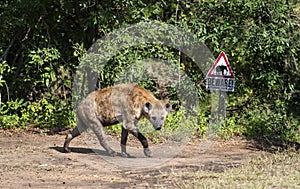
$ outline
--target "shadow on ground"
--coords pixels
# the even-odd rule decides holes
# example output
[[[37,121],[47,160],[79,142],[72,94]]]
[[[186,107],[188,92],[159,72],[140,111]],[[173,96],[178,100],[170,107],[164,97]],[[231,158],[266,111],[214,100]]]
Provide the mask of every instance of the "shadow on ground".
[[[95,154],[103,156],[111,157],[105,150],[93,149],[89,148],[77,147],[70,147],[71,153],[88,154]],[[50,149],[55,150],[58,152],[63,153],[67,153],[65,152],[63,147],[55,146],[54,147],[50,147]],[[119,154],[117,151],[117,156],[119,157],[123,157],[120,152]],[[130,158],[136,158],[133,156],[129,156],[131,157],[127,157]]]

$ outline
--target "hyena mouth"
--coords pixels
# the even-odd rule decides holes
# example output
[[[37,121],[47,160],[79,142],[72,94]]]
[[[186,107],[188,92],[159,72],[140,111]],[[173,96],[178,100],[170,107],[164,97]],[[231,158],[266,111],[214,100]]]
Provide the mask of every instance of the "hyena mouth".
[[[156,130],[161,130],[161,126],[159,127],[157,127]]]

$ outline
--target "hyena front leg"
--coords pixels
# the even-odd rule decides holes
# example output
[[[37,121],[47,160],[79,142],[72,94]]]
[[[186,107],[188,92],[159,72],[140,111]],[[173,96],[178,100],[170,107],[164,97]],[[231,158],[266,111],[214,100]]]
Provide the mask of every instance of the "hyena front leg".
[[[141,134],[137,128],[135,129],[131,131],[130,131],[141,143],[144,149],[144,154],[148,157],[152,157],[152,153],[149,148],[148,146],[148,142],[146,138]]]
[[[124,157],[129,157],[131,156],[127,153],[126,149],[126,145],[128,136],[128,130],[126,129],[122,126],[121,142],[121,155]]]
[[[96,124],[92,124],[91,127],[93,131],[96,135],[99,141],[103,148],[107,151],[110,156],[115,156],[118,154],[113,150],[112,150],[106,142],[104,136],[103,130],[103,126],[101,122],[97,119]]]
[[[126,151],[126,145],[128,134],[128,132],[132,133],[141,143],[144,149],[144,153],[147,157],[151,157],[153,155],[148,147],[148,142],[146,138],[140,133],[136,125],[136,122],[131,122],[127,121],[127,122],[124,121],[122,126],[122,130],[121,143],[122,156],[128,157],[130,156]]]

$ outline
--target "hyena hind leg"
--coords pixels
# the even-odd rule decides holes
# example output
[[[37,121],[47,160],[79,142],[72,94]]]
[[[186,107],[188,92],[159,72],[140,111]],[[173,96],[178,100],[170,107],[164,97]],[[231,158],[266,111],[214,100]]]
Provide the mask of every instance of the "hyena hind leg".
[[[100,121],[99,120],[95,121],[97,120],[94,121],[98,124],[92,125],[91,124],[91,128],[97,137],[102,147],[106,150],[109,155],[114,157],[115,156],[118,154],[111,148],[110,147],[107,143],[104,137],[103,127]]]
[[[79,118],[77,121],[77,125],[71,132],[67,134],[65,140],[64,145],[63,149],[64,147],[64,152],[68,153],[72,151],[69,149],[69,145],[72,139],[73,139],[81,134],[80,129],[79,131],[79,126],[83,133],[87,128]]]

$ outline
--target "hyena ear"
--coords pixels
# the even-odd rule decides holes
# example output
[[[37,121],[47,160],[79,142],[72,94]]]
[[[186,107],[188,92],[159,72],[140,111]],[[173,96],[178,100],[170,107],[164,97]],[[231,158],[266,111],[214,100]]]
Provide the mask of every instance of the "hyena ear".
[[[152,104],[149,102],[147,102],[144,106],[144,111],[147,113],[149,113],[152,108]]]
[[[173,106],[169,103],[166,103],[165,106],[167,112],[169,113],[171,111],[172,107]]]

